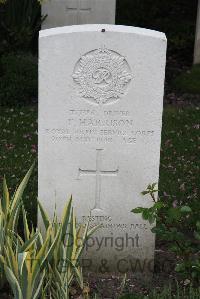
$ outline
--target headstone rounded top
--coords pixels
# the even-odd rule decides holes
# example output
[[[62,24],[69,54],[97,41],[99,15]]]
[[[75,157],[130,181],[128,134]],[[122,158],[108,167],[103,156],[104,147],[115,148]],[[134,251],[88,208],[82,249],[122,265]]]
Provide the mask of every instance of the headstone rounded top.
[[[105,33],[107,32],[130,33],[135,34],[147,36],[161,39],[166,40],[166,37],[164,33],[158,31],[142,28],[130,26],[118,25],[98,24],[92,24],[87,25],[79,25],[67,26],[59,27],[43,30],[41,30],[39,36],[41,37],[39,38],[63,34],[81,32],[94,32],[98,31],[103,34],[107,34]]]

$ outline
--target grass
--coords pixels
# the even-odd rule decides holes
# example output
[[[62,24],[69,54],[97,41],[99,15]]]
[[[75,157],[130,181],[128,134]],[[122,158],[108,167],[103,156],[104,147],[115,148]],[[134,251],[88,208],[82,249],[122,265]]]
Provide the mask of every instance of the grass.
[[[179,91],[184,93],[199,94],[200,94],[200,65],[194,65],[192,69],[179,75],[174,81],[174,87]]]
[[[187,204],[193,209],[194,213],[199,214],[200,208],[200,203],[199,199],[200,193],[199,191],[200,181],[199,171],[200,167],[200,157],[199,153],[200,149],[200,138],[199,134],[200,126],[200,112],[199,108],[188,108],[180,109],[168,107],[164,110],[163,119],[162,142],[161,149],[160,180],[159,189],[161,190],[160,195],[163,195],[169,201],[176,201]]]
[[[166,287],[160,292],[154,291],[152,292],[147,296],[137,294],[133,295],[126,295],[121,297],[120,299],[199,299],[200,297],[200,287],[199,289],[189,288],[181,288],[179,285],[176,290],[172,290],[172,288],[170,287]]]
[[[189,204],[198,215],[200,210],[199,192],[200,178],[199,174],[200,160],[199,149],[200,151],[200,138],[199,134],[200,124],[200,108],[187,108],[181,109],[179,108],[165,107],[163,115],[163,123],[161,153],[160,174],[160,182],[159,186],[161,196],[163,193],[167,200],[178,200]],[[20,108],[0,108],[0,183],[5,174],[12,193],[32,163],[37,157],[37,106],[27,107]],[[155,292],[146,297],[138,294],[125,296],[119,299],[168,299],[172,298],[183,299],[195,299],[200,298],[200,291],[191,290],[189,295],[184,295],[179,289],[174,297],[170,289],[164,289],[161,293]],[[29,218],[36,224],[37,178],[37,168],[34,173],[25,194],[24,200],[28,213]]]
[[[14,188],[18,185],[25,174],[37,156],[37,112],[36,107],[14,108],[6,108],[0,107],[0,182],[5,174],[7,182],[10,187],[10,191],[14,193]],[[32,176],[25,194],[24,201],[30,217],[35,224],[36,222],[36,209],[37,187],[37,169]]]
[[[199,152],[200,148],[200,139],[199,135],[200,123],[200,112],[199,108],[187,108],[181,109],[165,107],[163,117],[163,124],[161,154],[160,175],[160,182],[159,186],[162,195],[164,193],[166,198],[170,200],[179,200],[194,205],[197,212],[200,210],[199,192],[200,178],[199,174],[200,158]],[[0,180],[1,182],[5,174],[12,192],[37,156],[37,106],[16,108],[0,108]],[[34,222],[36,221],[37,176],[37,169],[30,182],[24,199],[26,208],[28,209],[29,215]]]

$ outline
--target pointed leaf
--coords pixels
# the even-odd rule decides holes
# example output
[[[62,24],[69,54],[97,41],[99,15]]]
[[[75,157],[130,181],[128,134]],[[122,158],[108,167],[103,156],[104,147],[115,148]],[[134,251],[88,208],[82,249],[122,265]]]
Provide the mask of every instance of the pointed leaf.
[[[43,222],[46,230],[46,232],[51,222],[48,216],[48,215],[44,209],[40,202],[38,202],[38,206],[43,220]]]
[[[2,204],[1,202],[2,206],[2,210],[7,217],[10,202],[9,193],[5,177],[4,176],[3,183],[3,193]]]
[[[20,299],[24,299],[22,293],[20,286],[13,272],[6,266],[4,267],[5,271],[6,277],[12,289],[14,296],[14,298]]]
[[[44,281],[45,273],[45,271],[44,271],[40,278],[40,280],[39,285],[38,285],[36,290],[34,294],[32,295],[34,295],[32,299],[38,299],[41,293]]]
[[[18,204],[18,203],[21,199],[26,186],[28,182],[34,168],[35,163],[33,163],[31,167],[20,184],[14,195],[14,197],[12,201],[11,208],[11,212],[15,210],[15,208]]]
[[[28,223],[26,215],[26,212],[24,208],[24,205],[22,205],[23,222],[24,228],[24,234],[25,240],[29,240],[30,236],[30,232],[29,230]]]
[[[64,241],[67,231],[67,227],[68,228],[71,217],[72,211],[72,195],[70,199],[71,200],[69,200],[64,209],[62,217],[62,237],[61,235],[62,241]]]
[[[20,253],[24,252],[25,251],[29,251],[30,248],[35,242],[38,237],[39,233],[37,231],[33,236],[20,247]]]
[[[22,275],[23,267],[27,256],[27,252],[21,252],[23,253],[19,253],[18,256],[18,263],[19,273],[21,277]]]

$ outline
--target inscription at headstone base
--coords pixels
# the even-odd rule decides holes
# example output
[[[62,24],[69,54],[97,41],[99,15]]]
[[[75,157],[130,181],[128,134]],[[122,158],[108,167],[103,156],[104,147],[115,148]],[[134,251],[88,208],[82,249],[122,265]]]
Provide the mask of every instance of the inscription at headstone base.
[[[84,25],[80,26],[70,26],[40,31],[39,70],[39,199],[53,218],[55,202],[60,215],[67,200],[73,195],[75,209],[78,219],[78,224],[85,223],[90,219],[90,227],[101,223],[101,227],[91,238],[86,245],[83,263],[86,270],[128,272],[151,271],[154,257],[154,245],[155,241],[149,224],[138,215],[131,214],[131,210],[135,207],[142,206],[147,207],[153,205],[149,196],[143,197],[141,193],[149,183],[158,182],[159,176],[160,147],[161,137],[163,96],[166,48],[166,39],[164,33],[133,27],[106,25]]]
[[[116,0],[47,0],[42,3],[42,15],[47,16],[42,26],[43,29],[69,25],[90,24],[115,24]]]

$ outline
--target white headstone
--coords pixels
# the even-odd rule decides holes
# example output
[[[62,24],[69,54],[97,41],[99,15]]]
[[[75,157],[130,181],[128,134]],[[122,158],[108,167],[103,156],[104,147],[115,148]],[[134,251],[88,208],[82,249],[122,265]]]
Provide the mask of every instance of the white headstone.
[[[47,15],[46,19],[42,25],[42,28],[45,29],[56,27],[69,25],[90,24],[115,24],[116,0],[45,0],[42,5],[42,14],[43,16]]]
[[[142,206],[147,207],[152,205],[150,198],[141,196],[140,192],[144,190],[149,183],[158,182],[159,176],[159,169],[164,80],[166,48],[166,39],[164,33],[132,27],[107,25],[85,25],[51,29],[40,32],[39,69],[39,198],[49,214],[53,215],[55,202],[58,210],[61,214],[64,205],[72,193],[75,207],[79,222],[86,222],[89,217],[92,226],[101,222],[102,227],[88,243],[86,258],[91,259],[88,263],[95,271],[103,271],[104,261],[107,271],[133,271],[134,265],[129,262],[136,260],[144,264],[145,268],[152,267],[154,252],[154,236],[151,232],[148,223],[141,219],[140,215],[135,215],[130,212],[134,207]]]
[[[196,31],[195,41],[194,54],[194,64],[200,64],[200,0],[198,2],[197,14]]]

